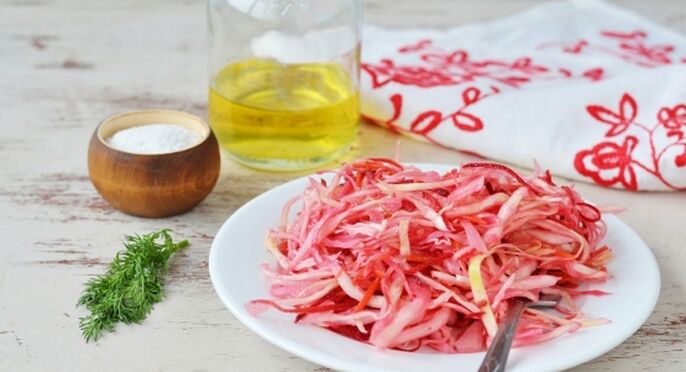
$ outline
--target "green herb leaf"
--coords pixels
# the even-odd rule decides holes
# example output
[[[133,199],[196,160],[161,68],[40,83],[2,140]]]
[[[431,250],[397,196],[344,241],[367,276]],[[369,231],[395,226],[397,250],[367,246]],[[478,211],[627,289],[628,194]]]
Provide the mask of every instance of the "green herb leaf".
[[[78,305],[84,306],[90,311],[90,315],[80,318],[80,327],[86,342],[94,341],[101,337],[104,332],[114,331],[117,322],[132,323],[139,323],[146,318],[152,309],[154,304],[162,300],[164,296],[164,276],[167,272],[169,259],[177,251],[187,246],[189,242],[185,240],[178,243],[174,243],[167,228],[156,232],[141,236],[126,236],[124,245],[126,249],[116,254],[106,273],[88,281],[78,301]]]

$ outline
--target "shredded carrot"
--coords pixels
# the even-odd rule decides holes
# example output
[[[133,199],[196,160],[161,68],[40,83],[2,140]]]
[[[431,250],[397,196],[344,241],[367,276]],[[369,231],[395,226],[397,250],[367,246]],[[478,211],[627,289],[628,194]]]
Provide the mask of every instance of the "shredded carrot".
[[[380,284],[381,280],[381,276],[377,277],[376,278],[368,288],[361,300],[353,310],[355,312],[357,312],[363,310],[366,306],[378,288]]]

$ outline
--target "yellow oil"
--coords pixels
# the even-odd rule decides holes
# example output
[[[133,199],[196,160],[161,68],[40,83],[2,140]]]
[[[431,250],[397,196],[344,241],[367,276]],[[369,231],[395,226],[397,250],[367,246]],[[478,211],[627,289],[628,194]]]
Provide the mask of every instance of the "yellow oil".
[[[273,60],[251,59],[225,66],[211,81],[209,96],[209,117],[212,128],[220,143],[236,160],[254,167],[276,170],[303,169],[327,162],[347,149],[356,136],[359,118],[359,96],[351,78],[340,66],[332,63],[300,64],[280,64]]]

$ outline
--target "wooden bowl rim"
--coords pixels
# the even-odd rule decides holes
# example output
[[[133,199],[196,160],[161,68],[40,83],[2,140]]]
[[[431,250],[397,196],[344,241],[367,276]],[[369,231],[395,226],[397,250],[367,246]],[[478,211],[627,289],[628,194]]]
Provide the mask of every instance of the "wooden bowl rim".
[[[157,157],[177,154],[195,149],[205,143],[210,137],[212,132],[210,127],[204,120],[199,117],[183,111],[166,109],[143,109],[118,114],[111,116],[100,122],[95,132],[97,140],[108,149],[124,154],[147,157]],[[149,117],[151,115],[163,115],[167,117],[176,117],[184,120],[179,122],[166,120],[160,121],[154,121],[136,122],[135,120],[122,126],[116,130],[114,130],[110,136],[118,131],[133,127],[161,123],[180,125],[201,135],[201,139],[194,145],[171,152],[159,153],[139,153],[121,150],[110,145],[103,137],[103,127],[111,124],[131,116],[145,116]],[[187,124],[191,122],[198,125]]]

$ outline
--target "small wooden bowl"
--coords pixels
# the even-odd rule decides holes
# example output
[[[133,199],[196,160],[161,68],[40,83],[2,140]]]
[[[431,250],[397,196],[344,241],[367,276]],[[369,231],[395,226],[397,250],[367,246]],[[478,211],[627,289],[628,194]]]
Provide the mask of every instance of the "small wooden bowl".
[[[220,170],[220,156],[217,140],[207,124],[199,118],[183,112],[168,110],[143,110],[118,115],[108,118],[97,127],[91,138],[88,155],[88,165],[90,178],[96,189],[112,206],[121,211],[136,216],[158,218],[184,213],[198,204],[210,193],[217,181]],[[195,146],[175,152],[160,154],[138,154],[121,151],[110,146],[105,140],[121,129],[153,123],[166,123],[180,125],[197,132],[202,136],[202,140]]]

